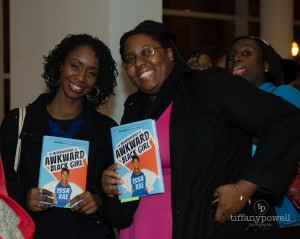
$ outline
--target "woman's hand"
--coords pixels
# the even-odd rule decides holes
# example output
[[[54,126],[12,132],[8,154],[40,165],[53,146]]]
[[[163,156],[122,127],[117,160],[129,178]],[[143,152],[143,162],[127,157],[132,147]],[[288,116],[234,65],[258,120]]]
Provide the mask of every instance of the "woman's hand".
[[[27,208],[32,211],[37,212],[44,211],[50,208],[54,202],[54,200],[55,194],[45,189],[36,188],[32,188],[28,191],[27,198]],[[42,203],[44,202],[48,202],[50,204]]]
[[[74,203],[76,205],[71,209],[72,211],[82,213],[87,215],[95,213],[101,209],[102,207],[102,200],[98,194],[92,194],[91,192],[87,191],[85,191],[85,192],[75,197],[69,202],[71,207]]]
[[[106,195],[112,198],[121,194],[123,193],[121,191],[117,189],[117,185],[120,185],[124,183],[124,181],[120,179],[121,177],[121,175],[114,171],[117,169],[120,169],[120,165],[116,164],[113,164],[107,168],[104,172],[103,171],[101,183],[102,181],[102,187]]]
[[[217,188],[215,192],[214,196],[218,197],[218,204],[216,212],[214,217],[215,221],[223,223],[230,219],[231,215],[240,212],[245,206],[249,199],[253,194],[259,187],[257,185],[245,180],[240,180],[235,184],[229,184],[223,185]]]

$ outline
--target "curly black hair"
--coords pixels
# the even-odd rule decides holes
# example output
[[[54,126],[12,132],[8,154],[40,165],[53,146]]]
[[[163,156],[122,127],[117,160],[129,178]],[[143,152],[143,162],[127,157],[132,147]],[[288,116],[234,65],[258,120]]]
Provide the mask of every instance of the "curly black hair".
[[[42,76],[45,80],[47,87],[47,91],[52,93],[56,93],[59,87],[61,66],[62,66],[69,53],[76,48],[80,46],[89,46],[94,50],[97,57],[99,61],[99,72],[95,86],[100,90],[100,96],[98,100],[98,98],[92,103],[96,108],[103,104],[106,104],[110,96],[114,94],[114,88],[117,84],[116,82],[116,78],[118,74],[116,67],[116,63],[112,57],[110,49],[100,40],[87,34],[79,34],[77,35],[69,34],[58,44],[56,45],[54,49],[49,52],[48,56],[44,55],[43,57],[44,61],[44,72]],[[93,91],[90,93],[93,94]]]
[[[261,38],[256,36],[240,36],[236,38],[235,38],[230,48],[228,49],[231,49],[235,42],[236,42],[242,39],[249,39],[255,41],[262,51],[263,58],[268,62],[268,72],[266,72],[267,82],[270,82],[276,86],[284,84],[284,76],[281,63],[281,58],[280,56],[268,42]],[[229,55],[228,57],[227,55],[227,61],[228,59]]]
[[[132,30],[125,33],[123,35],[120,40],[120,48],[119,53],[120,51],[121,58],[124,62],[124,45],[127,39],[131,36],[142,33],[147,35],[151,37],[160,43],[162,47],[167,48],[171,48],[173,52],[174,60],[175,62],[180,59],[183,61],[183,59],[176,47],[176,35],[174,31],[166,25],[152,20],[145,20],[139,24]]]

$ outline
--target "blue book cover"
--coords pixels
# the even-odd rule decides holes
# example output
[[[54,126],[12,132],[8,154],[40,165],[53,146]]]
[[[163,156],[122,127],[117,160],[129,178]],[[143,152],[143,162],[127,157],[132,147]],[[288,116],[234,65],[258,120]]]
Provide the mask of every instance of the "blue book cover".
[[[114,158],[115,163],[121,165],[121,169],[117,170],[119,174],[121,174],[124,181],[124,185],[118,185],[118,189],[122,191],[122,195],[119,195],[119,199],[123,202],[139,199],[139,197],[151,195],[151,194],[164,193],[164,187],[158,141],[155,120],[147,119],[117,126],[111,128],[111,132]]]
[[[67,138],[48,136],[44,136],[43,139],[41,161],[38,187],[46,189],[56,195],[52,206],[70,208],[76,205],[69,206],[69,200],[82,193],[86,190],[86,182],[88,162],[89,141]]]

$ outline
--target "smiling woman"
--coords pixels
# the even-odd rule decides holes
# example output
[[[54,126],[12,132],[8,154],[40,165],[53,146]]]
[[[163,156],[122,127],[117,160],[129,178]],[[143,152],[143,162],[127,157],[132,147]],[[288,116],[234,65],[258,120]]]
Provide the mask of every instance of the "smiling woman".
[[[173,53],[170,47],[165,46],[161,45],[161,43],[154,39],[150,38],[146,35],[142,34],[138,34],[133,37],[128,37],[137,44],[128,44],[132,42],[127,40],[124,44],[124,51],[121,56],[123,61],[123,65],[127,71],[129,79],[131,80],[132,84],[148,95],[150,95],[151,100],[155,100],[156,97],[168,76],[172,70],[174,66],[174,58]],[[134,47],[136,45],[139,47]]]
[[[147,239],[160,238],[169,239],[198,238],[249,231],[267,230],[277,225],[276,221],[268,222],[267,226],[257,224],[253,221],[233,220],[232,215],[240,215],[251,216],[256,215],[253,207],[248,203],[250,198],[254,206],[260,200],[261,192],[256,192],[258,188],[263,188],[263,196],[269,199],[269,209],[264,216],[275,215],[272,197],[282,192],[295,164],[299,158],[300,111],[280,98],[261,91],[238,76],[232,75],[226,70],[216,66],[202,71],[190,71],[176,48],[176,37],[169,27],[161,23],[149,20],[145,20],[120,38],[120,53],[129,79],[137,88],[136,92],[129,96],[125,102],[122,124],[149,118],[156,120],[158,138],[165,189],[165,193],[142,198],[138,201],[120,203],[115,197],[122,193],[115,188],[124,183],[117,172],[118,166],[113,164],[104,171],[102,178],[102,186],[106,194],[112,198],[108,203],[108,219],[115,226],[121,228],[120,239]],[[260,148],[253,161],[251,157],[252,136],[262,137]],[[150,50],[158,47],[161,49]],[[289,149],[289,155],[285,154]],[[140,53],[144,51],[149,54]]]
[[[67,35],[45,58],[43,77],[46,83],[48,92],[40,95],[34,102],[26,107],[26,116],[20,137],[22,141],[22,149],[19,167],[16,173],[13,166],[18,135],[18,119],[19,113],[18,109],[14,109],[7,114],[1,126],[1,134],[3,146],[3,161],[8,190],[13,198],[21,204],[34,217],[36,228],[35,239],[66,238],[114,238],[113,229],[104,221],[103,194],[100,184],[100,177],[104,169],[113,162],[111,151],[110,127],[117,125],[114,120],[97,112],[97,108],[106,102],[113,93],[116,82],[117,70],[109,48],[99,39],[86,34]],[[37,188],[42,144],[42,139],[44,135],[87,140],[90,146],[86,191],[73,198],[63,198],[72,204],[77,204],[72,208],[72,213],[67,209],[56,207],[52,208],[51,204],[55,203],[55,198],[45,196],[53,196],[53,193],[45,189],[41,190]],[[62,172],[62,184],[67,184],[68,168]],[[41,201],[49,202],[46,205]]]

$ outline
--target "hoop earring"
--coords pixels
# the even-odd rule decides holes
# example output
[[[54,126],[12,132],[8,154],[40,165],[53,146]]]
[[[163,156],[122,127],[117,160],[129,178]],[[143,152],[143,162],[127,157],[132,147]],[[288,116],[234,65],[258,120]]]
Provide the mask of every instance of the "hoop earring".
[[[269,67],[268,62],[265,66],[264,71],[265,72],[267,73],[269,71]]]
[[[46,81],[49,85],[54,86],[56,86],[60,84],[60,80],[58,79],[54,79],[50,78],[52,79],[47,79]]]
[[[49,77],[46,81],[49,85],[54,86],[56,86],[60,84],[60,80],[59,76],[56,80],[53,76],[54,74],[54,72],[52,72],[52,77]],[[59,71],[61,75],[62,66],[63,67],[61,63],[60,64],[60,68]]]
[[[93,88],[96,90],[96,94],[94,95],[89,94],[86,96],[88,100],[92,103],[97,103],[99,100],[101,96],[100,92],[101,93],[100,89],[96,86]],[[92,93],[94,91],[93,89]]]

